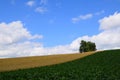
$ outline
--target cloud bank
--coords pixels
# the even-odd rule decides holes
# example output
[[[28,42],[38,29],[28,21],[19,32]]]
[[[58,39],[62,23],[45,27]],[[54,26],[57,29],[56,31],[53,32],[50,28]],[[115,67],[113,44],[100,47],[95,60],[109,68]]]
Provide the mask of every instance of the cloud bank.
[[[44,47],[42,43],[32,42],[36,39],[41,39],[44,37],[41,35],[33,35],[26,29],[21,21],[16,21],[9,23],[0,23],[0,58],[15,57],[30,56],[45,55],[60,54],[69,53],[78,52],[79,46],[81,40],[91,41],[96,43],[97,47],[98,50],[111,49],[115,49],[120,48],[120,21],[120,13],[114,13],[114,14],[107,17],[105,17],[99,20],[99,25],[100,23],[99,29],[103,31],[102,32],[96,35],[90,36],[85,36],[79,37],[73,41],[69,44],[64,45],[60,45],[53,47]]]
[[[50,48],[46,48],[42,46],[44,45],[42,43],[32,42],[36,39],[41,39],[44,37],[41,35],[31,35],[29,31],[26,29],[21,21],[13,21],[15,22],[7,23],[0,23],[0,58],[15,57],[30,56],[44,55],[48,55],[62,53],[66,53],[73,52],[72,48],[71,50],[70,47],[68,45],[60,46],[61,45],[54,47]]]
[[[99,27],[102,32],[96,35],[90,36],[86,36],[88,35],[81,37],[78,38],[72,42],[72,45],[74,45],[74,48],[78,48],[79,46],[80,41],[83,40],[92,41],[96,43],[97,47],[98,50],[109,49],[113,49],[120,48],[120,21],[119,23],[120,19],[120,13],[114,13],[114,14],[107,17],[103,17],[105,18],[99,20],[100,27]]]

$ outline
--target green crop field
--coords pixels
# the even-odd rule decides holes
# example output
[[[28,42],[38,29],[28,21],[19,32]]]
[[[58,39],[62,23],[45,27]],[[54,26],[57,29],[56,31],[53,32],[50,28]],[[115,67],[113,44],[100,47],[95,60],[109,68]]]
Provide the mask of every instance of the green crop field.
[[[15,70],[16,71],[2,72],[0,74],[0,80],[120,80],[120,50],[110,50],[108,51],[98,52],[92,55],[90,55],[86,57],[72,61],[64,63],[49,66],[41,67],[31,68],[27,69]]]

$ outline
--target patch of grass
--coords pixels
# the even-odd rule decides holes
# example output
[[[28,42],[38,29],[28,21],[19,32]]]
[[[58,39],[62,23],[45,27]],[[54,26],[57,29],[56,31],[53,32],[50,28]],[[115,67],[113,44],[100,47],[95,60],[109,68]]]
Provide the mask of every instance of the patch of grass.
[[[59,64],[53,65],[51,66],[39,67],[28,69],[19,70],[7,72],[1,72],[0,75],[0,80],[120,80],[120,50],[110,50],[108,51],[98,52],[95,54],[85,57],[84,58],[75,60],[70,62]]]

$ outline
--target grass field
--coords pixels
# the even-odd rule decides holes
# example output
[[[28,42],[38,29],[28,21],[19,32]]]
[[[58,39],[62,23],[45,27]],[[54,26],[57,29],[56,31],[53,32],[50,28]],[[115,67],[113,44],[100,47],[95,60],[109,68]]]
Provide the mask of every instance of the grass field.
[[[96,53],[94,52],[87,52],[89,53],[81,54],[78,53],[74,54],[66,54],[58,55],[44,56],[40,56],[30,57],[16,58],[2,59],[0,59],[0,72],[5,71],[14,70],[19,69],[30,68],[43,66],[57,64],[73,60],[87,56]]]
[[[0,80],[120,80],[120,50],[110,50],[108,51],[98,52],[92,55],[90,55],[86,57],[72,61],[64,63],[48,66],[43,67],[39,67],[27,69],[17,70],[16,71],[2,72],[0,74]]]

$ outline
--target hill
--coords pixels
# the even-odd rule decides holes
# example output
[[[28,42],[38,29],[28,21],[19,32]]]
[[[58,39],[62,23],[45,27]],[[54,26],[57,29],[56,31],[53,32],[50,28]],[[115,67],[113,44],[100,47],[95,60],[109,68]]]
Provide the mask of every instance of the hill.
[[[72,61],[64,63],[48,66],[43,67],[39,67],[27,69],[13,71],[7,72],[1,72],[0,75],[0,80],[120,80],[120,75],[119,77],[120,71],[120,50],[108,50],[110,51],[97,52],[96,54],[90,55],[86,57]]]
[[[90,55],[96,53],[94,52],[87,52],[89,53],[82,54],[78,53],[70,54],[54,55],[44,56],[37,56],[27,57],[15,58],[1,59],[0,60],[0,72],[5,71],[15,70],[20,69],[30,68],[43,66],[57,64],[65,62],[74,60],[80,58]]]

